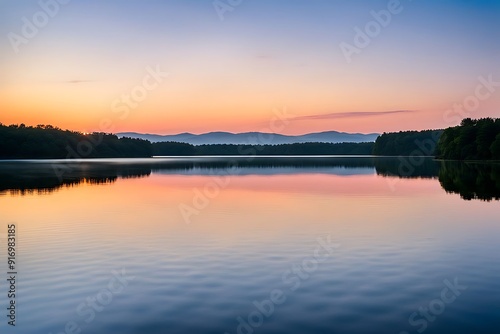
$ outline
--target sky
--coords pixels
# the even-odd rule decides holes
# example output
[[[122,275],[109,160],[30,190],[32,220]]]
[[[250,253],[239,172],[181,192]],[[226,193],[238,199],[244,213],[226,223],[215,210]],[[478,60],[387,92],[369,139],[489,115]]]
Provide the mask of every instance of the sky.
[[[145,0],[141,1],[97,0],[0,0],[0,122],[4,124],[23,123],[27,125],[48,124],[77,131],[134,132],[165,134],[223,131],[236,132],[258,131],[298,134],[333,130],[366,133],[443,128],[456,125],[465,117],[500,117],[500,1],[492,0],[356,0]]]

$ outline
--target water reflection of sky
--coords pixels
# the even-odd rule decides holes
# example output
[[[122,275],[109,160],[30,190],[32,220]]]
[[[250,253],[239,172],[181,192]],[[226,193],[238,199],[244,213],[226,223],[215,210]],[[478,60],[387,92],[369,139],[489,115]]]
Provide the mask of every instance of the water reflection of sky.
[[[459,194],[463,199],[500,200],[500,164],[488,163],[468,163],[436,161],[432,159],[425,159],[416,165],[409,165],[405,158],[363,157],[304,157],[300,159],[289,157],[178,157],[172,158],[137,159],[95,159],[76,161],[71,160],[13,161],[1,161],[0,166],[0,193],[7,191],[20,194],[33,192],[42,193],[50,193],[61,187],[73,187],[83,183],[94,184],[114,183],[119,179],[146,177],[153,175],[226,176],[238,177],[251,176],[272,176],[309,174],[313,175],[362,176],[377,175],[385,178],[390,189],[395,191],[401,179],[437,179],[446,192]],[[295,178],[291,183],[296,183]]]
[[[268,297],[272,289],[280,288],[287,292],[287,300],[257,332],[264,333],[368,333],[396,333],[417,330],[408,323],[409,315],[439,296],[444,280],[457,278],[469,288],[437,321],[429,325],[426,333],[485,333],[499,325],[498,300],[495,292],[500,290],[500,264],[498,259],[500,230],[498,219],[499,202],[463,201],[457,194],[447,194],[435,178],[407,178],[387,177],[376,173],[349,175],[330,173],[297,173],[257,174],[266,167],[245,175],[165,174],[152,172],[141,177],[117,177],[109,182],[91,182],[84,178],[78,184],[61,187],[47,195],[2,192],[0,224],[17,223],[19,232],[22,279],[20,305],[22,312],[19,329],[23,333],[60,332],[68,321],[83,322],[75,307],[105,287],[113,271],[123,268],[136,279],[84,328],[83,332],[100,334],[119,331],[123,333],[236,333],[237,317],[244,317],[254,310],[253,302]],[[318,238],[329,234],[341,247],[293,292],[282,282],[283,273],[313,254]],[[123,164],[119,169],[94,170],[87,168],[83,175],[127,175],[131,167]],[[180,205],[195,207],[197,212],[189,217],[188,225]],[[205,187],[220,183],[219,191]],[[199,203],[202,193],[209,202]],[[389,182],[399,180],[392,189]]]

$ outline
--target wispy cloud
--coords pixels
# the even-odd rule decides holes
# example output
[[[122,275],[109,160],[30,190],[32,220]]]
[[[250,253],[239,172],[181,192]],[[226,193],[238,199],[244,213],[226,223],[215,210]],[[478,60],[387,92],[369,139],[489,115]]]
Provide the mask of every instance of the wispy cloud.
[[[368,112],[352,112],[332,113],[311,115],[294,117],[289,119],[293,121],[308,120],[318,120],[329,119],[350,118],[371,117],[388,115],[395,114],[410,113],[417,112],[417,110],[392,110],[388,111]]]
[[[68,81],[63,81],[60,83],[74,84],[87,83],[91,82],[95,82],[98,80],[66,80]]]
[[[270,60],[274,59],[274,56],[272,54],[264,53],[260,53],[255,55],[255,58],[259,60]]]
[[[45,84],[79,84],[88,83],[101,82],[102,80],[83,79],[75,79],[71,80],[57,80],[45,81],[41,81]]]

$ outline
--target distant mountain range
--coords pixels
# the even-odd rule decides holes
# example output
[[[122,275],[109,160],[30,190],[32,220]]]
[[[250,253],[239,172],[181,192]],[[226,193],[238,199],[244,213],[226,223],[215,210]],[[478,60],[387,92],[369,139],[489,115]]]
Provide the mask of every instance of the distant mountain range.
[[[333,131],[326,131],[328,132],[311,133],[297,136],[268,133],[254,132],[240,133],[218,132],[212,132],[198,135],[189,133],[184,133],[173,135],[144,134],[132,132],[124,132],[116,134],[121,138],[126,137],[135,138],[148,140],[152,142],[165,142],[169,141],[176,142],[182,142],[195,145],[212,144],[250,144],[255,145],[274,144],[286,144],[312,142],[334,143],[351,142],[357,143],[362,142],[374,142],[379,135],[375,133],[368,134],[352,133],[348,133]]]

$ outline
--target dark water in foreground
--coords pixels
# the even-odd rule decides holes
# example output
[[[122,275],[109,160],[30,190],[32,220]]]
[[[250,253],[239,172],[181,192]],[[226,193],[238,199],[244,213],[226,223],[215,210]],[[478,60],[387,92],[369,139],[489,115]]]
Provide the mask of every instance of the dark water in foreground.
[[[81,162],[51,161],[0,161],[0,267],[1,333],[153,333],[500,333],[500,166],[493,164],[438,162],[427,159],[369,158],[200,158],[86,160]],[[17,290],[16,297],[17,327],[7,326],[7,256],[5,244],[8,224],[16,223]]]

